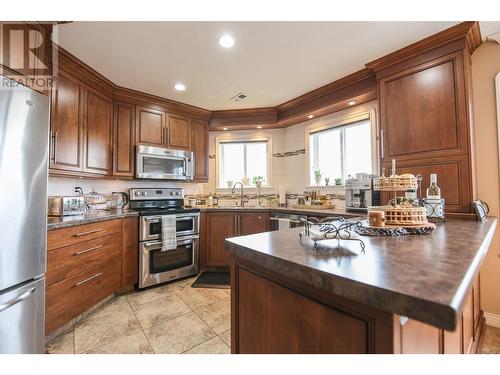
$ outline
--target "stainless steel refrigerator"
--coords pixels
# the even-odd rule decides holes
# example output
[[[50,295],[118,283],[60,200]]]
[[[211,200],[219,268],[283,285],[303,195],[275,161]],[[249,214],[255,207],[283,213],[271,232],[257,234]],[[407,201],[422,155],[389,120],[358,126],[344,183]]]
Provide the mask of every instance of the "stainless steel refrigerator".
[[[0,89],[0,353],[44,353],[45,286],[47,219],[47,182],[49,103],[48,97],[27,88],[6,88],[4,84]],[[1,80],[7,79],[0,75]]]

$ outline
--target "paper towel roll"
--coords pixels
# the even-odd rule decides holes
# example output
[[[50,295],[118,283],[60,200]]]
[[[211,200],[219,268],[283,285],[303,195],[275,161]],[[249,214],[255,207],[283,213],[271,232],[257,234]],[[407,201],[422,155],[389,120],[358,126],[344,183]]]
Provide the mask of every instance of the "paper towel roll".
[[[281,186],[283,185],[279,186],[279,204],[286,204],[286,191],[285,186]]]

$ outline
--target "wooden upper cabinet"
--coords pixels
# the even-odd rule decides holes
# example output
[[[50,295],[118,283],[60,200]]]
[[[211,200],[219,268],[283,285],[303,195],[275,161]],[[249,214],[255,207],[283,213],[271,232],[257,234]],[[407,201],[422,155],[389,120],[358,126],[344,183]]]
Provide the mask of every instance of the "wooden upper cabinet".
[[[463,53],[460,51],[431,61],[396,72],[379,80],[381,125],[383,142],[382,162],[389,162],[393,157],[399,160],[446,155],[467,154],[468,147],[467,103],[465,99],[465,91]]]
[[[194,173],[194,180],[198,182],[208,181],[209,177],[209,146],[208,123],[204,121],[197,120],[193,120],[192,125],[192,137],[191,144],[194,155],[195,164]]]
[[[167,116],[165,112],[149,108],[141,107],[136,107],[136,143],[154,146],[161,147],[167,144]]]
[[[168,126],[168,147],[178,149],[187,150],[191,150],[191,122],[190,118],[176,115],[169,115]]]
[[[113,147],[113,176],[134,177],[134,164],[135,126],[136,119],[135,114],[135,106],[131,104],[119,102],[115,102],[114,107]]]
[[[86,101],[86,118],[84,132],[84,139],[85,143],[84,152],[84,163],[83,168],[84,172],[94,173],[108,175],[111,170],[111,146],[112,124],[112,112],[113,104],[112,99],[91,88],[87,88]]]
[[[59,70],[56,88],[52,92],[51,129],[51,144],[50,169],[57,170],[82,171],[82,164],[83,110],[83,98],[84,86],[80,81],[62,70]]]

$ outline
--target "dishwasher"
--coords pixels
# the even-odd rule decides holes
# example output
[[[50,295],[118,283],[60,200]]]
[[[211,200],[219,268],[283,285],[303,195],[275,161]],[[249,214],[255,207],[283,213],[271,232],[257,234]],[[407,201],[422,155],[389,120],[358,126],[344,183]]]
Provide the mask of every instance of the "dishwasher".
[[[307,219],[307,215],[301,215],[285,213],[273,212],[270,217],[271,223],[271,231],[282,230],[292,228],[301,227],[305,225],[303,220]]]

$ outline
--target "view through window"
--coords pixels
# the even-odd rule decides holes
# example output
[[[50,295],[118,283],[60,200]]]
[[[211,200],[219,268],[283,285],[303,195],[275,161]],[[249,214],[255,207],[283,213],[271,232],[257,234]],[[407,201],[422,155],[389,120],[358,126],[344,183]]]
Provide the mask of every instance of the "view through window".
[[[264,186],[269,184],[268,167],[268,155],[269,149],[268,144],[268,140],[262,141],[221,141],[219,144],[219,171],[218,188],[225,188],[231,187],[235,182],[242,182],[244,186],[252,186],[254,178],[261,177],[262,185]]]
[[[345,125],[334,127],[316,132],[311,132],[309,136],[310,178],[310,185],[325,185],[325,178],[329,178],[329,184],[334,185],[337,179],[340,179],[340,183],[344,185],[345,180],[350,176],[354,177],[356,173],[373,173],[372,128],[370,120],[366,119]]]

